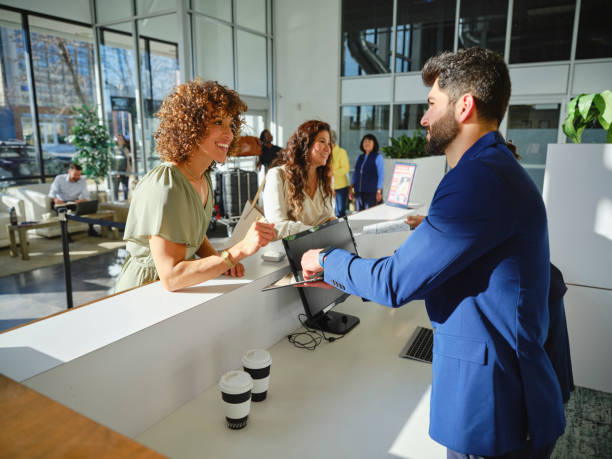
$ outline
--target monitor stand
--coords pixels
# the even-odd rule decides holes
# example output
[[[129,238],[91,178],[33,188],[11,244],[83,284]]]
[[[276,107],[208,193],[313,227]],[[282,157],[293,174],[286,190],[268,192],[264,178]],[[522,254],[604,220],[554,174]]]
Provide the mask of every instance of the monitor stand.
[[[342,335],[346,334],[360,322],[358,317],[347,314],[330,311],[324,314],[320,314],[315,317],[308,319],[305,324],[310,328],[330,333]]]

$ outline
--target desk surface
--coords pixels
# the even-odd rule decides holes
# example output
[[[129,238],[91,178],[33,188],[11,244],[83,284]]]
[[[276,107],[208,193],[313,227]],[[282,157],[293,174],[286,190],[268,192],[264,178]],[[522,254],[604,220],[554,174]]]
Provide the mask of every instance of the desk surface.
[[[37,457],[54,458],[77,457],[103,457],[162,458],[163,456],[124,436],[119,434],[4,376],[0,375],[0,429],[1,457]]]
[[[417,325],[430,326],[422,301],[416,301],[398,309],[388,308],[352,296],[345,302],[335,310],[357,315],[362,322],[343,338],[332,343],[324,342],[314,351],[297,349],[284,338],[269,349],[272,359],[270,389],[266,401],[251,404],[248,427],[235,432],[226,428],[218,387],[212,386],[136,438],[140,442],[168,456],[180,458],[202,457],[204,450],[207,457],[240,458],[272,458],[281,457],[304,458],[383,458],[388,457],[445,458],[445,449],[427,436],[429,392],[431,380],[431,365],[400,358],[399,353]]]

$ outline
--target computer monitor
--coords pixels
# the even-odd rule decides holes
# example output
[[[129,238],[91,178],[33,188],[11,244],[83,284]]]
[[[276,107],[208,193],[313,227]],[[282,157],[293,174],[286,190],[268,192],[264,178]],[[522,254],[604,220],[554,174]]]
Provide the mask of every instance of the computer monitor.
[[[298,280],[301,273],[301,260],[303,253],[311,249],[331,246],[357,253],[356,247],[352,232],[346,219],[342,218],[334,220],[324,225],[315,227],[283,239],[283,244],[294,275]],[[359,323],[359,319],[351,315],[330,311],[333,307],[346,299],[350,295],[337,289],[326,289],[314,287],[297,287],[308,319],[306,323],[308,327],[336,334],[345,334]]]

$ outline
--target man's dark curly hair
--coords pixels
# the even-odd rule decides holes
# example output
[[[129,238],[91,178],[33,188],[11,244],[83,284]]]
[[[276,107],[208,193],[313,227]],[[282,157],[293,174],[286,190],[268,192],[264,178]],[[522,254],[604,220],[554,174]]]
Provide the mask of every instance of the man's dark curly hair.
[[[469,93],[474,97],[479,118],[489,121],[495,120],[499,125],[503,118],[508,105],[511,91],[511,83],[508,68],[502,57],[497,53],[486,49],[474,47],[460,50],[455,53],[449,52],[444,52],[427,60],[422,72],[422,78],[425,85],[431,87],[439,77],[438,84],[440,88],[448,93],[452,105],[463,95]]]
[[[288,198],[289,218],[295,221],[299,219],[303,209],[304,192],[307,180],[310,161],[309,153],[317,135],[323,131],[331,132],[329,124],[319,120],[311,120],[301,124],[289,139],[286,147],[273,165],[285,165],[285,179],[288,184]],[[318,186],[322,188],[324,198],[329,200],[333,196],[332,179],[331,153],[326,164],[317,168]]]
[[[230,156],[235,149],[240,135],[240,128],[243,122],[241,115],[247,110],[247,106],[240,98],[238,93],[214,81],[203,81],[198,79],[178,85],[164,100],[157,116],[161,121],[159,127],[154,135],[156,142],[156,149],[163,160],[175,162],[184,162],[189,160],[194,148],[206,134],[208,126],[214,119],[232,117],[232,130],[234,137],[229,149]]]

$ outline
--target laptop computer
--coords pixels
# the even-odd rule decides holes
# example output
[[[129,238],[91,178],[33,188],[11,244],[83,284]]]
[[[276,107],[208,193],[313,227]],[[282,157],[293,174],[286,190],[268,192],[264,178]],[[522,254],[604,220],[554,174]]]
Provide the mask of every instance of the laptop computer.
[[[89,200],[87,201],[83,201],[76,203],[76,208],[74,212],[77,216],[78,215],[92,214],[97,212],[98,208],[99,200]]]

